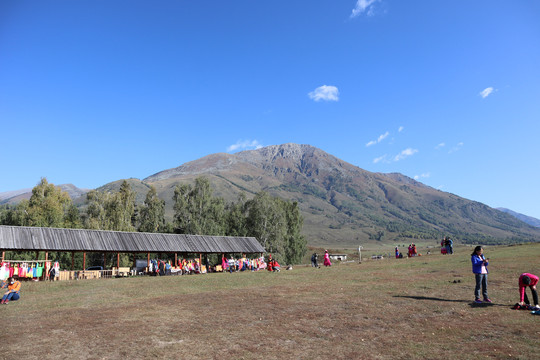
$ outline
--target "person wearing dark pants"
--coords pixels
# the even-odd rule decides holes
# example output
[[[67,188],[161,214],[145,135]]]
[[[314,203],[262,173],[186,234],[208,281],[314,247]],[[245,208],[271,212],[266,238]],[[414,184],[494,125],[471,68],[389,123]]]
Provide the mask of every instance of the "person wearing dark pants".
[[[534,310],[540,310],[539,303],[538,295],[536,287],[539,281],[539,277],[535,275],[528,273],[522,273],[519,278],[519,286],[520,300],[519,305],[531,305],[531,304],[525,290],[527,286],[531,289],[534,305],[535,306]]]
[[[480,289],[482,289],[483,301],[489,303],[493,302],[488,297],[487,285],[488,269],[487,271],[488,261],[483,254],[483,248],[480,246],[476,246],[475,250],[471,255],[472,269],[475,276],[476,283],[475,292],[475,303],[482,303],[482,300],[480,298]]]

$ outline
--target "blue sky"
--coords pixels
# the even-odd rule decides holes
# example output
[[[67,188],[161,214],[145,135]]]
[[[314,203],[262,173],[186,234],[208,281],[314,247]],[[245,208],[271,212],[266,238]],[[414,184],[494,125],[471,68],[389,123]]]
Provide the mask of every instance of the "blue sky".
[[[184,0],[138,1],[72,0],[43,1],[7,0],[0,2],[0,121],[2,138],[0,192],[33,187],[43,177],[56,184],[72,183],[81,188],[94,188],[121,178],[142,178],[215,152],[231,152],[290,142],[311,145],[372,172],[400,172],[433,187],[496,207],[505,207],[540,219],[540,19],[540,2],[532,0],[426,1],[381,0],[261,1],[192,1]]]

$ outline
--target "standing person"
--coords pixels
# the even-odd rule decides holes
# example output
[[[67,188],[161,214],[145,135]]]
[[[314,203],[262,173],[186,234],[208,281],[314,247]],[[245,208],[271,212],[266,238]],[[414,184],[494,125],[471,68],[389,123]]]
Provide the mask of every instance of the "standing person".
[[[528,273],[522,273],[519,278],[519,286],[520,300],[519,305],[530,305],[530,303],[526,293],[526,287],[530,287],[532,293],[534,305],[535,306],[534,310],[540,310],[539,303],[538,295],[536,287],[539,281],[539,277],[535,275]]]
[[[445,240],[445,245],[446,253],[449,254],[453,254],[453,242],[450,237],[446,237]]]
[[[10,300],[15,301],[19,299],[20,297],[20,292],[21,284],[19,281],[15,281],[13,277],[9,277],[7,283],[2,283],[2,288],[6,286],[7,286],[8,290],[4,295],[1,300],[0,304],[8,304]]]
[[[398,247],[395,247],[395,255],[396,259],[398,259],[400,254]]]
[[[480,246],[476,246],[475,251],[471,254],[472,270],[475,275],[476,284],[475,291],[475,303],[482,303],[482,300],[480,300],[480,288],[482,288],[483,301],[489,303],[493,302],[488,297],[487,285],[488,269],[487,271],[488,261],[483,254],[483,248]]]
[[[317,253],[313,253],[312,258],[311,256],[312,267],[314,267],[318,268],[318,255]]]
[[[324,266],[332,266],[332,264],[330,260],[328,250],[325,250],[324,261]]]

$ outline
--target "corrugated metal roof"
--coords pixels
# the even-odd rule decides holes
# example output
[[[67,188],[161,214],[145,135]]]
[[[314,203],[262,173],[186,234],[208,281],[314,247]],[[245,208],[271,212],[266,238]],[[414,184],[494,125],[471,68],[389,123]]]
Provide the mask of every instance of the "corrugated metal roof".
[[[67,229],[34,227],[0,226],[0,249],[5,250],[73,251],[102,252],[175,252],[180,253],[184,252],[195,253],[262,253],[266,251],[255,237],[237,237],[150,233],[128,232],[81,229]]]

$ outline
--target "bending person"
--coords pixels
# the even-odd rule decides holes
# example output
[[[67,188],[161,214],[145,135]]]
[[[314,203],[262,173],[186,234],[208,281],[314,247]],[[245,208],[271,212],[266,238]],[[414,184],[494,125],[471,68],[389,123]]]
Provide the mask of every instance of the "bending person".
[[[536,287],[539,281],[539,277],[529,273],[524,273],[520,275],[519,280],[520,305],[530,305],[530,303],[526,293],[526,287],[530,287],[532,293],[535,309],[536,310],[540,310],[538,295]]]
[[[15,281],[13,277],[9,277],[7,283],[2,284],[2,288],[3,288],[7,285],[8,290],[4,295],[1,300],[0,304],[7,304],[11,300],[15,301],[19,299],[20,297],[20,292],[21,284],[19,281]]]

